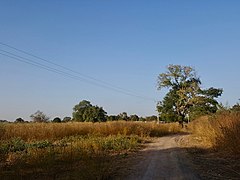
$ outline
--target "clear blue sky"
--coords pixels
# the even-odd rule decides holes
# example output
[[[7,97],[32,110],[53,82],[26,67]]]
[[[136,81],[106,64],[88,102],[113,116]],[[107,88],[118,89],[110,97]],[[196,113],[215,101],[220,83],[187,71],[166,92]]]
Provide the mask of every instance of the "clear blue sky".
[[[150,1],[132,0],[81,0],[63,1],[55,0],[31,1],[1,0],[0,5],[0,41],[81,73],[129,90],[141,96],[146,96],[159,100],[163,98],[164,92],[157,91],[156,84],[158,74],[164,72],[168,64],[177,64],[194,66],[201,78],[204,89],[210,86],[224,88],[224,93],[220,99],[221,103],[232,105],[236,103],[240,97],[240,85],[239,81],[240,73],[240,0],[203,0],[199,1],[187,0],[155,0]],[[19,117],[29,120],[29,116],[38,110],[42,111],[52,118],[59,116],[71,116],[73,106],[83,99],[91,100],[92,104],[102,106],[110,114],[116,114],[125,111],[129,114],[137,114],[143,116],[156,114],[155,108],[156,102],[126,95],[82,81],[76,80],[26,64],[11,59],[0,55],[0,119],[14,120]],[[0,49],[22,54],[0,45]]]

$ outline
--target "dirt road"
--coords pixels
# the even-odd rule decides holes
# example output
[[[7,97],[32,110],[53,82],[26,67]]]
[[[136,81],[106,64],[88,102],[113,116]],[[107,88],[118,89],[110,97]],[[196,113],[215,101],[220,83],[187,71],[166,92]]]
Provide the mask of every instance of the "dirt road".
[[[154,140],[154,142],[148,144],[146,148],[141,151],[140,156],[136,161],[137,164],[132,167],[129,173],[129,177],[124,178],[130,180],[166,180],[178,180],[182,179],[187,180],[195,180],[200,179],[196,173],[191,169],[191,165],[188,160],[186,156],[186,152],[180,148],[177,142],[180,139],[185,135],[173,135],[175,136],[170,136],[158,138]]]

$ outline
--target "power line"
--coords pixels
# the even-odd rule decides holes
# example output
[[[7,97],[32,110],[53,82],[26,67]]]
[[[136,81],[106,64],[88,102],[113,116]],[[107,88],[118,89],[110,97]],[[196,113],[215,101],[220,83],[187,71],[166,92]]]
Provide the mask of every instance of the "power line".
[[[40,60],[48,63],[55,66],[59,67],[72,73],[78,74],[79,75],[85,78],[95,81],[102,83],[100,84],[105,84],[105,85],[113,87],[117,89],[121,89],[121,90],[132,94],[133,92],[134,94],[136,93],[129,90],[125,89],[121,87],[116,86],[112,84],[99,79],[97,79],[88,75],[86,75],[77,71],[73,70],[69,68],[58,64],[48,60],[44,58],[42,58],[26,51],[20,49],[15,47],[2,42],[0,42],[0,44],[9,48],[13,49],[17,51],[33,57]],[[150,97],[146,97],[144,98],[148,98]],[[152,97],[151,99],[153,99]]]
[[[150,100],[156,102],[156,100],[152,98],[142,96],[131,93],[128,91],[123,91],[123,89],[121,88],[115,87],[113,86],[109,83],[102,84],[94,82],[93,81],[93,80],[98,81],[100,81],[94,78],[91,78],[92,82],[88,79],[77,76],[55,68],[36,62],[28,58],[23,57],[7,51],[3,50],[0,49],[0,51],[1,51],[8,54],[6,54],[0,53],[2,55],[9,58],[37,67],[43,69],[59,74],[64,76],[70,78],[77,80],[83,81],[87,83],[107,89],[109,89],[116,92],[131,96],[147,100]],[[67,70],[72,71],[71,69],[67,68],[63,67],[65,66],[58,65],[49,61],[49,63],[50,63],[56,66],[63,68]],[[0,42],[0,44],[10,47],[9,45],[4,44]],[[73,71],[75,73],[80,74],[82,74],[75,71]],[[26,52],[25,54],[30,54]],[[11,46],[12,48],[17,49],[15,48]],[[101,82],[105,82],[103,81],[101,81]],[[23,50],[18,50],[21,51]],[[34,56],[33,54],[32,56]],[[86,77],[88,77],[87,75]],[[110,84],[111,86],[109,86]]]
[[[75,76],[71,74],[63,72],[45,65],[39,64],[41,63],[31,62],[31,61],[29,62],[16,57],[1,53],[0,54],[1,55],[2,55],[15,60],[25,63],[30,65],[35,66],[39,68],[44,69],[48,71],[56,73],[66,77],[81,81],[83,81],[90,84],[110,90],[120,93],[130,96],[132,96],[143,99],[148,100],[154,100],[152,99],[148,99],[144,97],[133,94],[116,89],[106,86],[103,85],[95,82],[90,82],[90,81],[77,76]],[[0,51],[2,51],[1,49]]]

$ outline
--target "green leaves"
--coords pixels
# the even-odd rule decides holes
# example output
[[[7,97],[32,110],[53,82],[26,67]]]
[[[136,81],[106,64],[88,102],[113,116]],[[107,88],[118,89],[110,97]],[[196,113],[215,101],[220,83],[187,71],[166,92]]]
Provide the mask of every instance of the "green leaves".
[[[197,79],[195,69],[189,66],[173,65],[172,64],[167,67],[167,72],[163,73],[161,73],[158,77],[158,89],[166,88],[177,87],[181,86],[182,84],[183,83],[193,79]]]
[[[74,110],[73,114],[73,118],[75,121],[86,122],[102,122],[106,121],[106,114],[107,114],[103,109],[102,107],[94,106],[88,101],[84,100],[78,104],[74,106],[73,110]]]
[[[216,112],[218,103],[214,98],[220,97],[223,91],[222,89],[217,89],[212,87],[203,91],[200,86],[201,84],[200,78],[197,77],[195,69],[189,66],[173,65],[169,65],[167,68],[167,72],[161,73],[158,77],[158,89],[160,90],[163,88],[169,88],[169,91],[164,98],[163,101],[159,102],[157,106],[158,111],[162,120],[173,121],[177,120],[183,122],[187,114],[202,114],[206,114]],[[199,113],[195,112],[199,111]]]
[[[42,112],[38,110],[38,111],[33,114],[30,116],[34,122],[47,122],[49,119],[50,118],[46,116],[48,115],[46,115]]]

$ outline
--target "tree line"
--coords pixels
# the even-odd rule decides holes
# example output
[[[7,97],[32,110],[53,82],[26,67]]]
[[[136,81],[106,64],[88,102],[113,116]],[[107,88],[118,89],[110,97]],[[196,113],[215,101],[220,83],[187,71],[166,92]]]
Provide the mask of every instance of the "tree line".
[[[131,121],[157,121],[157,116],[154,115],[145,117],[139,117],[138,115],[134,114],[129,116],[126,112],[119,113],[118,115],[107,115],[107,113],[103,108],[96,105],[95,106],[90,103],[92,102],[85,100],[83,100],[73,107],[73,110],[72,117],[65,117],[62,119],[58,117],[53,118],[55,119],[50,120],[50,119],[46,114],[39,110],[30,116],[33,122],[51,122],[55,123],[68,122],[97,122],[116,121],[120,120]],[[28,122],[20,118],[18,118],[14,121],[17,123],[21,123]]]
[[[167,68],[166,72],[159,74],[157,83],[158,85],[158,90],[168,89],[168,91],[161,101],[158,102],[156,106],[159,118],[155,115],[147,117],[140,117],[135,114],[128,116],[126,112],[121,113],[117,115],[107,115],[107,112],[103,108],[96,105],[92,105],[90,101],[85,100],[81,101],[73,107],[72,117],[66,117],[62,119],[58,117],[54,118],[51,122],[67,122],[71,121],[82,122],[101,122],[122,120],[131,121],[155,121],[159,120],[165,122],[179,122],[182,126],[184,122],[188,122],[193,120],[200,116],[205,115],[213,114],[222,109],[234,111],[240,111],[240,104],[238,103],[231,107],[232,108],[227,108],[217,101],[217,98],[221,96],[224,90],[220,88],[211,87],[204,90],[201,86],[202,83],[194,68],[190,66],[175,65],[169,64]],[[48,122],[50,118],[41,111],[38,111],[30,116],[33,122]],[[21,118],[17,118],[15,122],[26,122]]]

